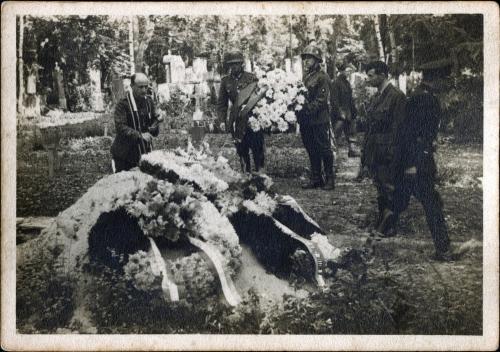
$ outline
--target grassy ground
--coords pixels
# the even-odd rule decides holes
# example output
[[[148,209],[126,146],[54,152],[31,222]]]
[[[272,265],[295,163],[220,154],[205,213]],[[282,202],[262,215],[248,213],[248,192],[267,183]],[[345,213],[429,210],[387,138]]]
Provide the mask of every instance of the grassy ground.
[[[376,278],[390,278],[392,285],[397,285],[405,303],[399,313],[387,308],[392,323],[398,327],[395,331],[380,331],[413,334],[481,334],[482,330],[482,151],[480,145],[456,145],[445,142],[439,145],[437,156],[440,179],[438,188],[444,201],[444,209],[453,245],[457,247],[471,240],[477,245],[458,261],[449,263],[439,263],[428,259],[434,250],[421,206],[413,199],[407,212],[402,215],[399,235],[389,239],[370,238],[368,227],[376,208],[374,187],[369,180],[353,181],[360,159],[347,158],[345,147],[340,147],[337,154],[338,170],[337,187],[332,193],[319,190],[301,190],[300,184],[307,174],[308,163],[299,135],[266,135],[266,171],[273,178],[277,192],[293,196],[327,233],[331,243],[337,246],[369,247],[373,254],[367,273]],[[42,150],[34,150],[32,140],[20,136],[18,140],[17,163],[17,216],[54,216],[72,204],[96,181],[112,171],[109,151],[112,138],[98,137],[83,143],[68,139],[62,141],[60,169],[52,179],[48,179],[47,154]],[[239,166],[234,149],[227,135],[208,135],[207,139],[213,152],[223,154],[236,170]],[[172,148],[186,143],[188,134],[163,132],[155,142],[155,148]],[[386,280],[376,286],[375,291],[384,292]]]

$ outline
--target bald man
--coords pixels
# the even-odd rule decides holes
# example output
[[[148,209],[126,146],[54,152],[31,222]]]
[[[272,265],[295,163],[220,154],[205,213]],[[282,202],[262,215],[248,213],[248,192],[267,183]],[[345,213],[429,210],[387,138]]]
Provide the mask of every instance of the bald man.
[[[152,151],[152,138],[159,135],[159,115],[156,110],[153,101],[147,94],[149,81],[146,75],[142,73],[137,73],[131,76],[131,86],[134,98],[137,108],[137,113],[133,112],[133,103],[128,96],[121,100],[116,106],[114,116],[116,136],[111,148],[111,152],[115,165],[116,172],[130,170],[138,165],[141,155]]]

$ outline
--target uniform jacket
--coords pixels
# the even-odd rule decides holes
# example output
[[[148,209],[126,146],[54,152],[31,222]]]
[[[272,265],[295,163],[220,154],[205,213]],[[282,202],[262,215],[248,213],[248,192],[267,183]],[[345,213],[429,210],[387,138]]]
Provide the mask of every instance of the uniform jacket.
[[[421,172],[435,172],[435,165],[433,159],[433,143],[437,137],[441,116],[441,108],[438,100],[425,86],[421,85],[415,91],[407,100],[407,109],[406,118],[402,126],[402,130],[399,147],[402,155],[404,155],[402,167],[407,168],[414,166]]]
[[[363,163],[370,168],[379,165],[391,165],[393,170],[397,165],[401,163],[401,149],[396,147],[401,145],[402,127],[406,114],[406,97],[400,90],[389,84],[380,95],[375,97],[367,111],[368,117],[368,131],[365,142]]]
[[[333,80],[331,84],[331,93],[330,91],[332,114],[332,121],[334,122],[340,120],[351,120],[356,118],[357,112],[353,99],[352,90],[351,86],[346,76],[342,74],[337,77],[337,79]]]
[[[299,123],[303,125],[316,125],[328,123],[330,122],[330,78],[324,71],[318,70],[308,74],[304,79],[304,84],[307,89],[306,100],[302,110],[299,111],[298,116]]]
[[[244,120],[238,119],[239,111],[241,107],[236,106],[239,91],[253,82],[259,81],[254,74],[247,72],[242,72],[238,78],[228,75],[222,78],[220,88],[217,104],[217,112],[219,120],[226,124],[226,130],[234,136],[235,130],[241,130],[243,126],[236,126],[234,125],[243,123],[246,125],[248,121]],[[229,120],[226,121],[229,100],[232,104],[230,112]]]
[[[115,108],[114,119],[116,132],[116,136],[111,148],[111,152],[113,157],[134,163],[138,163],[140,158],[139,147],[142,154],[151,151],[151,148],[148,146],[144,149],[141,136],[141,133],[149,132],[156,137],[159,133],[159,128],[158,115],[152,99],[148,96],[144,99],[136,98],[136,103],[140,119],[141,132],[135,129],[127,98],[120,100]],[[137,124],[137,118],[135,122]]]

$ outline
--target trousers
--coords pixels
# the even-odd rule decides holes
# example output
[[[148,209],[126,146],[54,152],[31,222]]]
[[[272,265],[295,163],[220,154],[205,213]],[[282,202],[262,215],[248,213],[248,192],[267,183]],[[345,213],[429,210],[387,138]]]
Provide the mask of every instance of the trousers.
[[[345,136],[347,142],[350,143],[356,142],[355,132],[355,122],[352,120],[337,120],[334,124],[334,134],[337,141],[338,142],[342,134],[342,132]]]
[[[118,158],[114,157],[116,158],[113,158],[115,164],[115,168],[116,172],[125,171],[127,171],[139,165],[136,163],[130,162],[130,161]]]
[[[425,214],[427,223],[437,252],[445,252],[449,250],[450,244],[447,225],[444,217],[442,200],[439,193],[435,188],[435,176],[431,173],[421,172],[412,178],[404,178],[398,189],[397,197],[395,201],[395,208],[398,214],[407,209],[412,194],[422,204]]]
[[[314,183],[318,183],[322,181],[322,166],[327,177],[331,177],[334,173],[334,158],[331,146],[330,126],[328,122],[323,124],[313,125],[304,124],[300,126],[300,130],[303,143],[309,158],[311,169],[311,181]]]
[[[250,150],[253,157],[254,164],[254,168],[257,172],[264,167],[265,155],[265,142],[263,130],[255,132],[248,127],[243,138],[240,142],[236,144],[236,150],[242,164],[243,171],[248,172],[252,171],[250,155]]]

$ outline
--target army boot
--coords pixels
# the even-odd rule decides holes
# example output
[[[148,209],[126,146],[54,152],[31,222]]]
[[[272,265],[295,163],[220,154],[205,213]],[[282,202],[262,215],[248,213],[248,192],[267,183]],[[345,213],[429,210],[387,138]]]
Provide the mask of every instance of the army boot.
[[[334,190],[335,188],[335,176],[328,176],[325,185],[321,188],[324,190]]]
[[[397,218],[394,212],[388,209],[384,209],[384,210],[381,217],[376,229],[377,231],[386,237],[392,237],[396,235],[396,231],[395,227]]]
[[[308,183],[302,185],[301,187],[304,189],[313,189],[322,187],[324,184],[324,179],[320,171],[320,173],[314,172],[316,173],[313,173]]]

